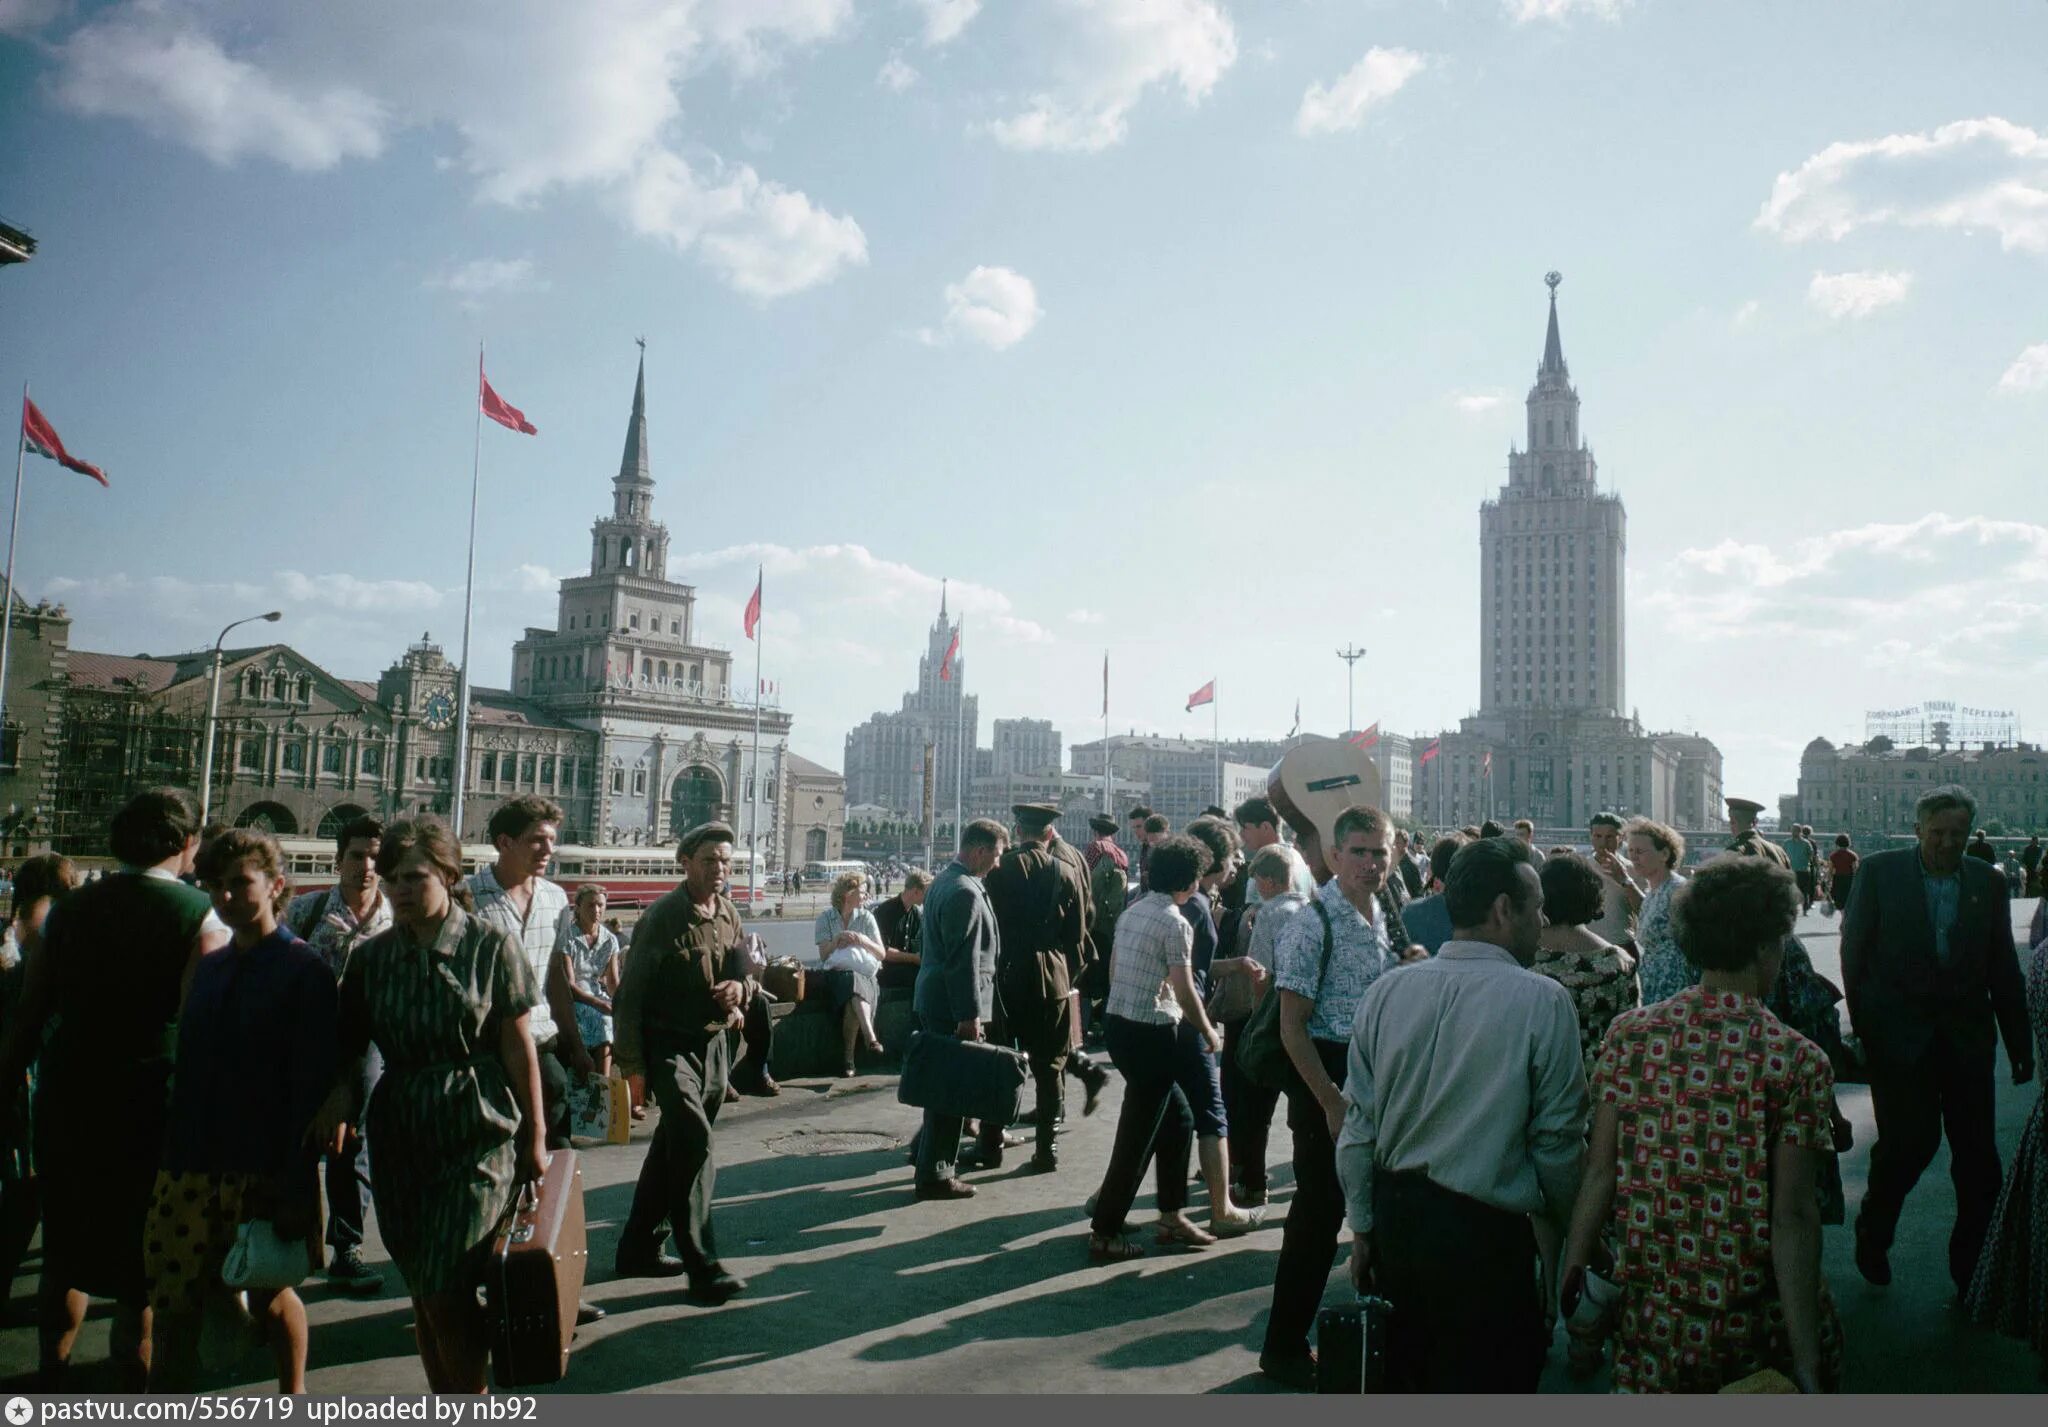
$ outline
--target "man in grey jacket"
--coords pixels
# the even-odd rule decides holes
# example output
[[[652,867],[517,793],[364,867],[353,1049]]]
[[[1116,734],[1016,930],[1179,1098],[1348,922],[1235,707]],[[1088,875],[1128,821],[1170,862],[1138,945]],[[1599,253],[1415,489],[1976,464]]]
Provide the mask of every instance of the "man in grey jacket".
[[[982,1040],[982,1024],[993,1013],[993,986],[999,941],[996,919],[981,880],[999,860],[1008,843],[1007,831],[993,820],[979,819],[965,826],[956,858],[936,877],[926,898],[922,959],[914,991],[914,1010],[924,1033]],[[955,1166],[962,1129],[962,1120],[927,1109],[918,1139],[916,1162],[916,1197],[922,1201],[972,1198],[975,1190],[957,1177]]]

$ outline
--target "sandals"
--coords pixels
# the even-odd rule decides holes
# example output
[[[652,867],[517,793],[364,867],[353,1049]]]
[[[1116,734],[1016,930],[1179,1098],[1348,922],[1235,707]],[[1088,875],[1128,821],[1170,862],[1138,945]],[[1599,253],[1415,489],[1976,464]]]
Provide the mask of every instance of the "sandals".
[[[1267,1208],[1262,1205],[1253,1207],[1241,1207],[1239,1217],[1227,1218],[1211,1215],[1207,1231],[1216,1238],[1230,1238],[1241,1237],[1261,1227],[1267,1218]]]
[[[1091,1233],[1088,1245],[1088,1261],[1092,1264],[1112,1264],[1126,1262],[1143,1256],[1145,1251],[1142,1245],[1133,1242],[1129,1236],[1121,1233],[1105,1237]]]
[[[1175,1221],[1162,1221],[1155,1226],[1155,1243],[1162,1247],[1182,1246],[1194,1249],[1205,1248],[1217,1243],[1217,1236],[1185,1220]]]

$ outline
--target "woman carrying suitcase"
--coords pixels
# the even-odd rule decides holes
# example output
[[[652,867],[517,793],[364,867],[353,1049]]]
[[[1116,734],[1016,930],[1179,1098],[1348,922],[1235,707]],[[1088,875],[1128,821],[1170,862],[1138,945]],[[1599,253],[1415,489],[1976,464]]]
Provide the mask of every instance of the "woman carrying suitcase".
[[[520,948],[467,912],[459,847],[443,823],[424,818],[393,823],[384,833],[376,864],[394,908],[394,927],[357,949],[340,984],[340,1045],[345,1066],[374,1042],[386,1064],[368,1108],[368,1140],[379,1147],[373,1193],[384,1241],[412,1294],[421,1357],[430,1388],[437,1392],[484,1392],[489,1344],[475,1289],[493,1237],[522,1182],[541,1179],[546,1162],[539,1067],[526,1016],[540,996]],[[349,1116],[355,1080],[344,1070],[322,1122],[327,1133]]]

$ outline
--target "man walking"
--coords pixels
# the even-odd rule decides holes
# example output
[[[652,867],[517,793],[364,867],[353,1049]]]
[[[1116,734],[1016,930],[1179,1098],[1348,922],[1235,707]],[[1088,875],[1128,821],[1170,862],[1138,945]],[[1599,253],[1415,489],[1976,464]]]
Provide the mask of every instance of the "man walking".
[[[914,1009],[924,1033],[978,1041],[983,1039],[983,1024],[992,1014],[1000,932],[982,880],[996,865],[1008,844],[1007,830],[990,819],[976,819],[964,828],[957,855],[933,882],[927,900],[922,959],[914,994]],[[921,1200],[965,1199],[976,1192],[956,1175],[961,1119],[926,1109],[916,1148],[916,1197]]]
[[[986,879],[986,891],[1000,930],[997,981],[1004,1035],[1028,1055],[1034,1080],[1036,1144],[1030,1167],[1038,1173],[1057,1169],[1056,1133],[1063,1110],[1063,1073],[1070,1046],[1072,965],[1078,964],[1085,935],[1086,881],[1079,866],[1055,857],[1052,846],[1058,809],[1050,804],[1019,804],[1013,807],[1022,840],[1007,851]],[[1001,1164],[1000,1126],[984,1122],[978,1158],[987,1168]]]
[[[723,973],[743,934],[737,910],[724,894],[735,833],[724,823],[709,822],[685,832],[677,849],[684,882],[655,903],[638,923],[614,1007],[615,1055],[624,1074],[644,1074],[661,1118],[643,1163],[617,1252],[616,1271],[620,1277],[689,1275],[691,1296],[706,1303],[724,1303],[747,1287],[719,1263],[711,1214],[715,1181],[712,1129],[724,1099],[731,1064],[727,1031],[738,1027],[747,986]],[[663,1240],[672,1232],[681,1257],[662,1253]]]
[[[384,827],[380,821],[364,815],[345,824],[337,835],[336,886],[294,898],[286,909],[285,924],[322,957],[339,982],[354,948],[392,926],[392,912],[374,867]],[[380,1291],[384,1276],[362,1264],[361,1251],[370,1185],[367,1156],[358,1126],[346,1126],[341,1151],[325,1156],[325,1181],[328,1215],[326,1242],[333,1251],[323,1277],[352,1295],[368,1296]],[[359,1105],[366,1105],[382,1070],[382,1058],[373,1043],[364,1057]]]
[[[1810,912],[1815,894],[1815,850],[1805,837],[1806,828],[1796,824],[1784,845],[1787,863],[1794,876],[1802,900],[1802,913]]]
[[[1095,957],[1097,909],[1089,863],[1083,854],[1060,836],[1056,821],[1047,825],[1045,846],[1052,856],[1063,865],[1065,875],[1077,886],[1081,898],[1082,934],[1068,960],[1069,984],[1068,1007],[1070,1049],[1065,1060],[1064,1072],[1082,1082],[1085,1094],[1083,1115],[1093,1115],[1108,1081],[1108,1073],[1082,1046],[1084,1025],[1083,1006],[1084,981]]]
[[[1946,1128],[1958,1211],[1948,1247],[1951,1275],[1960,1293],[1968,1288],[2000,1192],[2001,1168],[1995,1142],[1994,1044],[2002,1036],[2016,1086],[2032,1079],[2034,1057],[2004,880],[1995,868],[1962,855],[1977,808],[1966,790],[1948,785],[1923,794],[1916,807],[1917,848],[1883,851],[1864,858],[1855,877],[1842,931],[1841,958],[1852,1022],[1866,1050],[1878,1134],[1871,1151],[1868,1185],[1856,1226],[1856,1262],[1866,1279],[1881,1286],[1892,1281],[1888,1253],[1905,1199],[1935,1156]]]
[[[1378,981],[1367,992],[1350,1036],[1345,1117],[1335,1152],[1352,1232],[1352,1283],[1397,1305],[1387,1332],[1389,1392],[1534,1392],[1549,1348],[1551,1313],[1539,1294],[1537,1242],[1530,1216],[1541,1217],[1562,1239],[1580,1183],[1588,1100],[1572,997],[1558,982],[1530,972],[1545,924],[1541,883],[1527,844],[1516,838],[1479,841],[1459,851],[1444,890],[1456,934],[1432,959]]]
[[[1763,804],[1751,799],[1731,796],[1725,799],[1731,838],[1726,849],[1745,855],[1765,857],[1790,871],[1790,860],[1784,849],[1764,836],[1757,826],[1757,819],[1763,810]]]

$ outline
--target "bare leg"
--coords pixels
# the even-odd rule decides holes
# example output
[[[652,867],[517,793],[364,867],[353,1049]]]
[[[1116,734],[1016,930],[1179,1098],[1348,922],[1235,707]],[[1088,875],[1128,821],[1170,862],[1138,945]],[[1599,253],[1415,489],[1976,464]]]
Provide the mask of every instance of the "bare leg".
[[[595,1071],[599,1076],[609,1078],[612,1058],[611,1047],[607,1044],[596,1048],[592,1051],[592,1055]]]
[[[60,1391],[77,1338],[86,1317],[88,1302],[85,1294],[68,1288],[45,1272],[40,1281],[38,1295],[39,1347],[39,1390],[49,1392]]]
[[[266,1304],[258,1294],[251,1294],[251,1312],[266,1316],[266,1331],[271,1346],[280,1394],[302,1394],[306,1391],[305,1377],[308,1355],[308,1326],[304,1305],[294,1290],[286,1289],[270,1295]]]
[[[864,1001],[856,997],[852,1004],[858,1008],[859,1024],[869,1049],[876,1054],[882,1052],[883,1047],[875,1033],[872,1018],[872,1008]]]
[[[843,1050],[842,1063],[848,1074],[856,1067],[856,1056],[862,1028],[857,1008],[862,1004],[856,999],[850,1000],[842,1014],[842,1044]]]
[[[1241,1226],[1251,1223],[1251,1215],[1233,1205],[1229,1192],[1229,1164],[1227,1143],[1222,1136],[1205,1135],[1198,1138],[1198,1148],[1202,1174],[1208,1191],[1211,1225]]]

